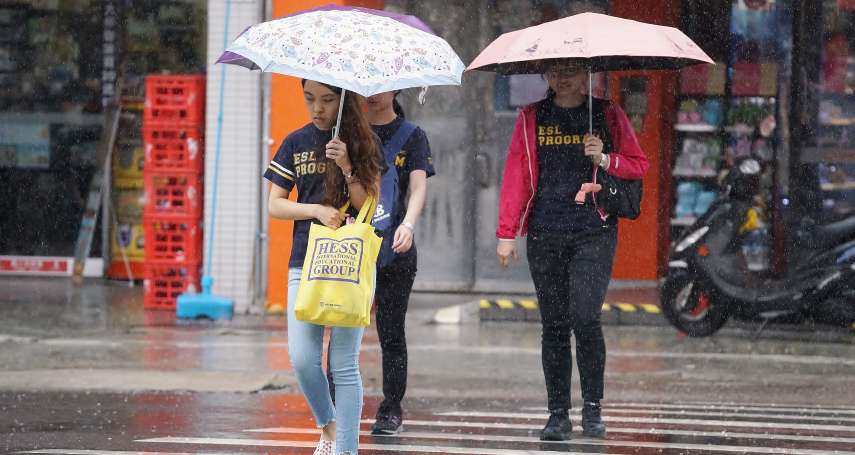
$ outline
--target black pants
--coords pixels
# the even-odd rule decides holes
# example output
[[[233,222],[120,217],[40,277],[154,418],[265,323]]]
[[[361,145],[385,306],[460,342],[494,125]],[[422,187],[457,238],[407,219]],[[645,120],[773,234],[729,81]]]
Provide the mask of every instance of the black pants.
[[[383,388],[384,399],[379,408],[379,412],[401,413],[401,402],[406,391],[408,362],[405,332],[405,318],[411,293],[417,270],[417,255],[414,245],[411,250],[401,255],[397,255],[392,263],[378,271],[377,286],[375,294],[377,331],[382,352]]]
[[[571,333],[575,334],[577,363],[581,380],[582,397],[584,401],[600,401],[603,396],[606,351],[600,319],[601,310],[610,279],[617,240],[617,226],[612,226],[579,233],[534,234],[529,236],[527,244],[527,254],[531,273],[536,290],[542,319],[542,361],[548,397],[548,406],[551,411],[571,409],[570,384],[572,368]]]
[[[412,249],[406,253],[395,256],[393,262],[378,271],[375,295],[377,331],[382,353],[382,368],[384,401],[380,404],[378,412],[402,415],[401,403],[406,392],[408,369],[408,361],[405,331],[405,319],[409,301],[417,270],[417,252],[414,244]],[[333,390],[332,380],[329,387]]]

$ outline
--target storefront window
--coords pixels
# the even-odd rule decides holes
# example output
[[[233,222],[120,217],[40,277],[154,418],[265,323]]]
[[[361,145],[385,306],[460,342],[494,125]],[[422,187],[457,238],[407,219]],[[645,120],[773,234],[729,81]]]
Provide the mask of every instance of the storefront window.
[[[71,256],[89,183],[95,168],[94,155],[102,124],[100,92],[101,71],[99,45],[103,28],[101,23],[100,2],[33,1],[29,2],[4,2],[0,8],[0,182],[0,213],[0,254],[54,256]],[[96,239],[95,254],[100,246]]]
[[[855,214],[855,147],[851,144],[855,136],[855,0],[825,0],[821,11],[822,17],[823,40],[820,52],[820,66],[815,124],[815,134],[807,144],[802,156],[803,161],[817,164],[824,221],[831,221]]]
[[[122,104],[126,111],[115,154],[133,153],[135,143],[140,146],[141,111],[145,75],[153,73],[203,73],[205,65],[205,0],[34,0],[0,2],[0,183],[0,255],[33,256],[72,256],[92,176],[104,164],[96,161],[96,146],[102,135],[104,104],[111,96],[116,79],[122,78],[124,85]],[[102,255],[100,228],[94,239],[91,257]]]
[[[588,12],[607,13],[609,9],[609,0],[574,0],[566,1],[544,0],[492,0],[492,19],[498,36],[504,33],[524,28],[579,13]],[[543,98],[547,89],[546,81],[539,75],[515,75],[507,76],[497,75],[495,83],[495,111],[510,111]],[[604,75],[597,75],[595,83],[595,91],[599,91],[599,97],[604,92],[605,80]]]

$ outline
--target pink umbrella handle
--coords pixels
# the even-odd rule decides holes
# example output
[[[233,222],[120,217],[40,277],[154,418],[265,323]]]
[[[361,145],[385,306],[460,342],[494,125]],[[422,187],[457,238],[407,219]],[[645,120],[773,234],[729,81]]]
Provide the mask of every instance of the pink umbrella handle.
[[[589,66],[589,72],[588,70],[589,75],[588,98],[589,104],[588,102],[589,118],[589,134],[593,136],[592,105],[592,72]]]

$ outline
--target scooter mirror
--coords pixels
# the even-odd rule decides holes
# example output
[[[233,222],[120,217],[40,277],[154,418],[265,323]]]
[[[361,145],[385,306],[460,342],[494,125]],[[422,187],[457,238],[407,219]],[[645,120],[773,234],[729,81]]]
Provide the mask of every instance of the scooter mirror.
[[[740,163],[739,168],[740,172],[745,175],[752,175],[756,174],[760,171],[761,167],[758,161],[754,159],[746,159]]]

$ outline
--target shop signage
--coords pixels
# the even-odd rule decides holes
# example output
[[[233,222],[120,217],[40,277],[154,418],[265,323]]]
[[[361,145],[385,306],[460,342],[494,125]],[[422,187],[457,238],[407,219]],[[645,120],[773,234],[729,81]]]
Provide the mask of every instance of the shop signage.
[[[54,258],[38,257],[16,256],[2,256],[0,259],[0,274],[5,274],[9,273],[16,274],[33,274],[56,275],[70,275],[70,258]]]

